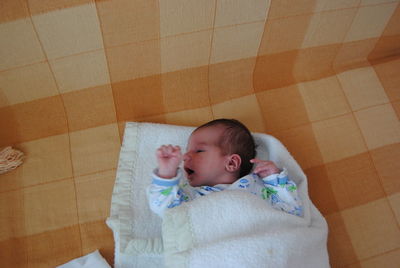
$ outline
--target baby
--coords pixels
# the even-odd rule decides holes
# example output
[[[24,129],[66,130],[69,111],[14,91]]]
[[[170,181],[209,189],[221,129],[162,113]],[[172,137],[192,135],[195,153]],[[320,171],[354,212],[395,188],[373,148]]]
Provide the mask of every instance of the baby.
[[[255,158],[255,142],[249,130],[239,121],[231,119],[217,119],[204,124],[193,131],[189,139],[186,153],[182,154],[180,146],[162,145],[156,152],[158,167],[153,173],[152,183],[147,190],[150,208],[157,214],[162,217],[166,209],[178,206],[183,202],[187,202],[208,194],[225,190],[237,190],[246,191],[261,197],[274,208],[294,215],[303,216],[301,201],[298,196],[296,184],[288,178],[286,169],[281,170],[271,161],[262,160]],[[179,183],[185,172],[188,183]],[[184,171],[178,166],[184,161]],[[254,165],[254,171],[250,173]]]

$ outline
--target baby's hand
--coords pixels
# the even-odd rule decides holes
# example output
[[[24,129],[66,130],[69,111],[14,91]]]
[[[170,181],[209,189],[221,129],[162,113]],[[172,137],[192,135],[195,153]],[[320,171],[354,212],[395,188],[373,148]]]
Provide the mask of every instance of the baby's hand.
[[[257,174],[260,178],[263,178],[273,174],[277,174],[281,172],[280,171],[274,162],[270,161],[262,160],[255,158],[253,159],[251,159],[250,162],[255,164],[255,167],[253,173]]]
[[[161,147],[157,149],[156,154],[157,159],[158,163],[158,175],[159,177],[169,179],[175,177],[177,173],[177,169],[183,158],[180,147],[178,146],[166,145],[162,145]]]

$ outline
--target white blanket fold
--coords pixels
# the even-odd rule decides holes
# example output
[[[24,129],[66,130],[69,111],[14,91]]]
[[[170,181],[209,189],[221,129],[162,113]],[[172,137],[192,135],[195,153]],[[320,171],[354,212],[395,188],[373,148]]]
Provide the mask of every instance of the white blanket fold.
[[[115,241],[115,268],[136,267],[220,267],[329,267],[326,245],[327,227],[325,220],[312,203],[308,196],[306,177],[297,163],[283,145],[274,137],[264,134],[253,134],[257,145],[257,158],[273,160],[279,167],[286,167],[290,178],[297,184],[298,192],[304,207],[304,217],[302,218],[278,211],[268,206],[265,201],[250,194],[234,191],[226,191],[209,195],[169,210],[164,218],[164,222],[149,209],[145,189],[151,182],[150,174],[156,165],[155,151],[161,144],[175,144],[185,148],[190,134],[194,128],[150,123],[131,123],[126,124],[111,205],[110,216],[107,221],[108,226],[112,229]]]

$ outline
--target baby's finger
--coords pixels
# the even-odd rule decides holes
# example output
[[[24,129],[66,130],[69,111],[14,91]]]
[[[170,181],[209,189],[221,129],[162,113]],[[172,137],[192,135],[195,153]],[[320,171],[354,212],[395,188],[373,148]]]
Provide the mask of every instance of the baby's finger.
[[[255,173],[259,173],[265,171],[269,170],[268,169],[268,167],[262,166],[256,166],[256,167],[253,172]]]
[[[166,148],[164,144],[163,146],[159,147],[161,148],[158,148],[157,152],[157,156],[161,157],[165,157],[166,152]]]
[[[173,148],[171,144],[170,144],[166,146],[166,153],[168,154],[172,154],[173,152]]]
[[[175,152],[180,152],[181,150],[180,146],[172,146],[172,150]]]
[[[182,155],[181,150],[179,146],[174,146],[172,150],[173,150],[171,153],[171,155],[178,157],[180,157]]]
[[[256,158],[252,159],[251,158],[250,162],[256,164],[264,164],[262,163],[268,164],[273,163],[272,161],[268,160],[264,160]]]
[[[257,158],[254,158],[250,160],[251,163],[255,163],[255,164],[259,163],[264,162],[264,161]]]
[[[166,157],[170,154],[171,150],[168,145],[163,145],[157,150],[157,154],[162,157]]]

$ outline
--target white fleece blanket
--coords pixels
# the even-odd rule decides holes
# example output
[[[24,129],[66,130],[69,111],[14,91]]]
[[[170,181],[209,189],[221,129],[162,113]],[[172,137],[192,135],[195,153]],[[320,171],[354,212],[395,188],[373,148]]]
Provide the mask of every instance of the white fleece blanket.
[[[131,122],[126,124],[112,200],[110,216],[107,223],[113,231],[115,242],[115,268],[137,267],[209,267],[329,267],[328,256],[326,247],[327,227],[325,220],[312,203],[308,197],[306,177],[297,163],[283,145],[271,135],[253,133],[257,146],[257,157],[272,160],[279,166],[287,168],[290,178],[297,183],[299,194],[304,206],[304,217],[300,218],[271,208],[262,200],[248,193],[229,191],[211,194],[169,210],[164,217],[164,222],[149,209],[145,191],[151,180],[150,175],[156,164],[155,151],[161,144],[176,144],[185,148],[188,138],[193,128],[160,124]]]
[[[279,211],[267,205],[264,200],[247,192],[235,191],[224,191],[205,196],[170,210],[165,215],[163,226],[163,238],[166,267],[210,267],[254,268],[265,267],[329,267],[326,246],[326,222],[320,221],[307,222],[302,218]]]

